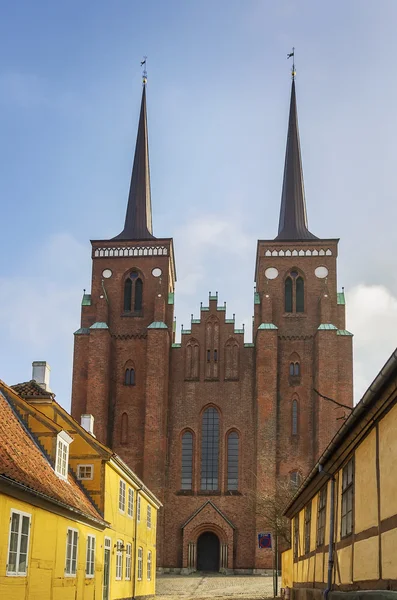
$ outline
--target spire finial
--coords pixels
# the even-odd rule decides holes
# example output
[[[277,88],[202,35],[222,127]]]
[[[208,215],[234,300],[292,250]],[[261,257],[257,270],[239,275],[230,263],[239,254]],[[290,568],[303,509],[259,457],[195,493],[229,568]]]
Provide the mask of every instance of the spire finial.
[[[294,80],[296,75],[295,66],[295,61],[294,57],[295,49],[293,46],[292,51],[292,52],[287,54],[287,59],[291,58],[292,56],[293,60],[291,72],[292,78]]]
[[[147,70],[146,66],[147,62],[147,56],[144,56],[143,59],[140,64],[143,68],[142,75],[142,81],[144,86],[146,85],[147,81]]]

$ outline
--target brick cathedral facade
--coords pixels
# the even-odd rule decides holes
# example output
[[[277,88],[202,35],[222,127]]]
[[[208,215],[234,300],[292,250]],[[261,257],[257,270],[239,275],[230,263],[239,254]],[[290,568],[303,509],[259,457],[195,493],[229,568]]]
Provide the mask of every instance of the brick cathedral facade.
[[[337,290],[338,239],[319,239],[309,231],[307,224],[294,83],[293,78],[278,237],[272,240],[259,240],[257,245],[252,344],[244,342],[244,335],[212,295],[188,330],[182,330],[181,343],[175,343],[174,324],[175,262],[172,238],[154,238],[152,227],[146,109],[146,85],[145,81],[124,231],[111,240],[92,241],[92,292],[83,296],[81,326],[75,333],[72,402],[72,415],[79,420],[82,414],[94,414],[96,438],[112,447],[163,502],[157,535],[158,566],[164,569],[205,570],[225,570],[261,572],[272,567],[272,551],[258,546],[258,534],[270,531],[266,518],[255,509],[261,496],[275,493],[277,479],[297,481],[308,472],[340,426],[344,411],[316,394],[315,389],[345,405],[352,406],[352,336],[345,328],[344,293]]]

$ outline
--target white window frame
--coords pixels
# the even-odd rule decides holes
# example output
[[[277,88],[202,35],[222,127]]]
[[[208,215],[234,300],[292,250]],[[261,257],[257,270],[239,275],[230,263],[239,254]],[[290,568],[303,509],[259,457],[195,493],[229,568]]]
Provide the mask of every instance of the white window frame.
[[[122,580],[123,570],[123,552],[122,548],[124,547],[123,541],[121,540],[117,540],[116,545],[116,574],[115,579],[118,580]]]
[[[92,464],[78,464],[77,467],[77,479],[80,480],[93,480],[94,474],[94,465]],[[88,476],[81,476],[80,471],[80,469],[84,469],[89,467],[91,470],[91,476],[87,477]]]
[[[148,504],[147,507],[147,528],[150,529],[151,529],[151,508],[152,508],[150,504]]]
[[[147,580],[150,581],[151,581],[152,569],[152,553],[153,552],[149,551],[147,553]]]
[[[133,488],[129,487],[128,490],[128,497],[127,510],[127,514],[129,517],[133,517],[134,496],[134,492]]]
[[[93,578],[95,574],[95,557],[96,543],[96,539],[95,535],[88,534],[87,538],[86,553],[86,557],[85,578]]]
[[[55,472],[57,476],[67,481],[68,477],[69,446],[73,439],[66,431],[62,431],[58,433],[56,440]],[[64,456],[61,455],[61,452],[64,453]]]
[[[126,547],[126,553],[125,574],[125,580],[131,580],[132,552],[132,544],[127,542]]]
[[[78,550],[79,532],[76,528],[67,528],[66,542],[65,565],[65,577],[76,577],[77,573]],[[69,531],[72,532],[72,542],[71,546],[70,565],[69,570],[67,569],[68,553],[68,545]],[[76,550],[75,567],[75,571],[72,571],[73,551],[74,544],[73,543],[74,540],[76,540]]]
[[[31,518],[31,514],[20,511],[15,509],[11,509],[10,515],[9,528],[9,534],[7,556],[6,575],[9,576],[22,577],[26,577],[28,569],[29,546],[30,538]],[[9,567],[9,561],[11,545],[11,530],[12,518],[13,514],[19,515],[17,538],[16,571],[10,571],[8,567]],[[27,538],[26,557],[26,568],[24,572],[19,569],[20,556],[22,533],[22,525],[24,517],[29,519],[29,523],[28,534]]]
[[[142,580],[143,568],[143,548],[141,547],[138,548],[137,567],[137,577],[138,581],[141,581]]]
[[[120,478],[119,485],[119,512],[124,513],[125,513],[126,497],[126,486],[125,482],[121,479]]]
[[[139,523],[141,519],[141,498],[139,494],[138,493],[137,502],[137,522]]]

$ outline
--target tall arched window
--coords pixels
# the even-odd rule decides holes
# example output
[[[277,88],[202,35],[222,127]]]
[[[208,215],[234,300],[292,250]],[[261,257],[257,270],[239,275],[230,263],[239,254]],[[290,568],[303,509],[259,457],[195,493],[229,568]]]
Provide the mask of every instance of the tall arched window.
[[[135,283],[135,291],[134,306],[134,310],[136,311],[140,311],[142,310],[143,288],[143,284],[142,279],[138,278]]]
[[[299,377],[300,375],[300,363],[298,362],[291,362],[290,364],[289,371],[289,375],[292,377]]]
[[[201,482],[201,490],[218,490],[219,450],[219,413],[214,407],[207,408],[203,414],[202,427]]]
[[[128,312],[131,311],[132,290],[132,281],[129,277],[125,280],[124,287],[124,311]]]
[[[135,370],[132,368],[127,368],[125,371],[125,379],[124,381],[125,385],[135,385]]]
[[[128,416],[126,412],[124,412],[121,417],[121,425],[120,440],[121,444],[127,444],[128,442]]]
[[[137,272],[133,271],[128,274],[128,275],[124,283],[124,312],[130,313],[131,312],[141,312],[143,307],[143,283],[142,279]]]
[[[296,280],[296,312],[304,312],[304,281],[302,277],[298,277]]]
[[[293,312],[293,287],[292,280],[289,276],[285,281],[285,312]]]
[[[193,436],[190,431],[186,431],[182,437],[182,460],[181,483],[181,490],[192,490],[193,460]]]
[[[239,437],[237,432],[233,431],[228,435],[227,442],[227,490],[238,490],[238,471],[239,449]]]
[[[292,435],[297,435],[298,433],[298,402],[295,398],[292,402]]]

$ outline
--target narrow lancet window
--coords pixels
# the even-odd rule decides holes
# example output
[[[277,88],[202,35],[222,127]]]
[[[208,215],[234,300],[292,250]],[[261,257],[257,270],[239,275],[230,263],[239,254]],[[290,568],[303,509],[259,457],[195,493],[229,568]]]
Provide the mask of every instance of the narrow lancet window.
[[[288,276],[285,282],[285,312],[292,312],[293,310],[293,290],[292,279]]]
[[[227,490],[238,490],[238,471],[239,449],[239,437],[237,432],[231,432],[228,437],[227,450],[228,453],[227,458]]]
[[[132,291],[132,282],[130,278],[128,277],[125,282],[124,287],[124,310],[125,312],[129,312],[131,311]]]
[[[125,382],[124,380],[125,385],[135,385],[135,370],[132,368],[127,368],[125,372]]]
[[[138,278],[135,283],[135,292],[134,307],[134,311],[140,311],[142,310],[143,288],[143,284],[142,279]]]
[[[201,476],[201,490],[218,490],[219,450],[219,412],[214,408],[210,407],[203,413],[202,430],[202,437]]]
[[[298,434],[298,403],[296,399],[295,398],[292,402],[292,435],[294,435],[294,436]]]
[[[182,437],[182,461],[181,484],[181,490],[192,490],[193,460],[193,436],[190,431],[186,431]]]
[[[304,281],[302,277],[298,277],[296,280],[296,312],[304,312]]]

